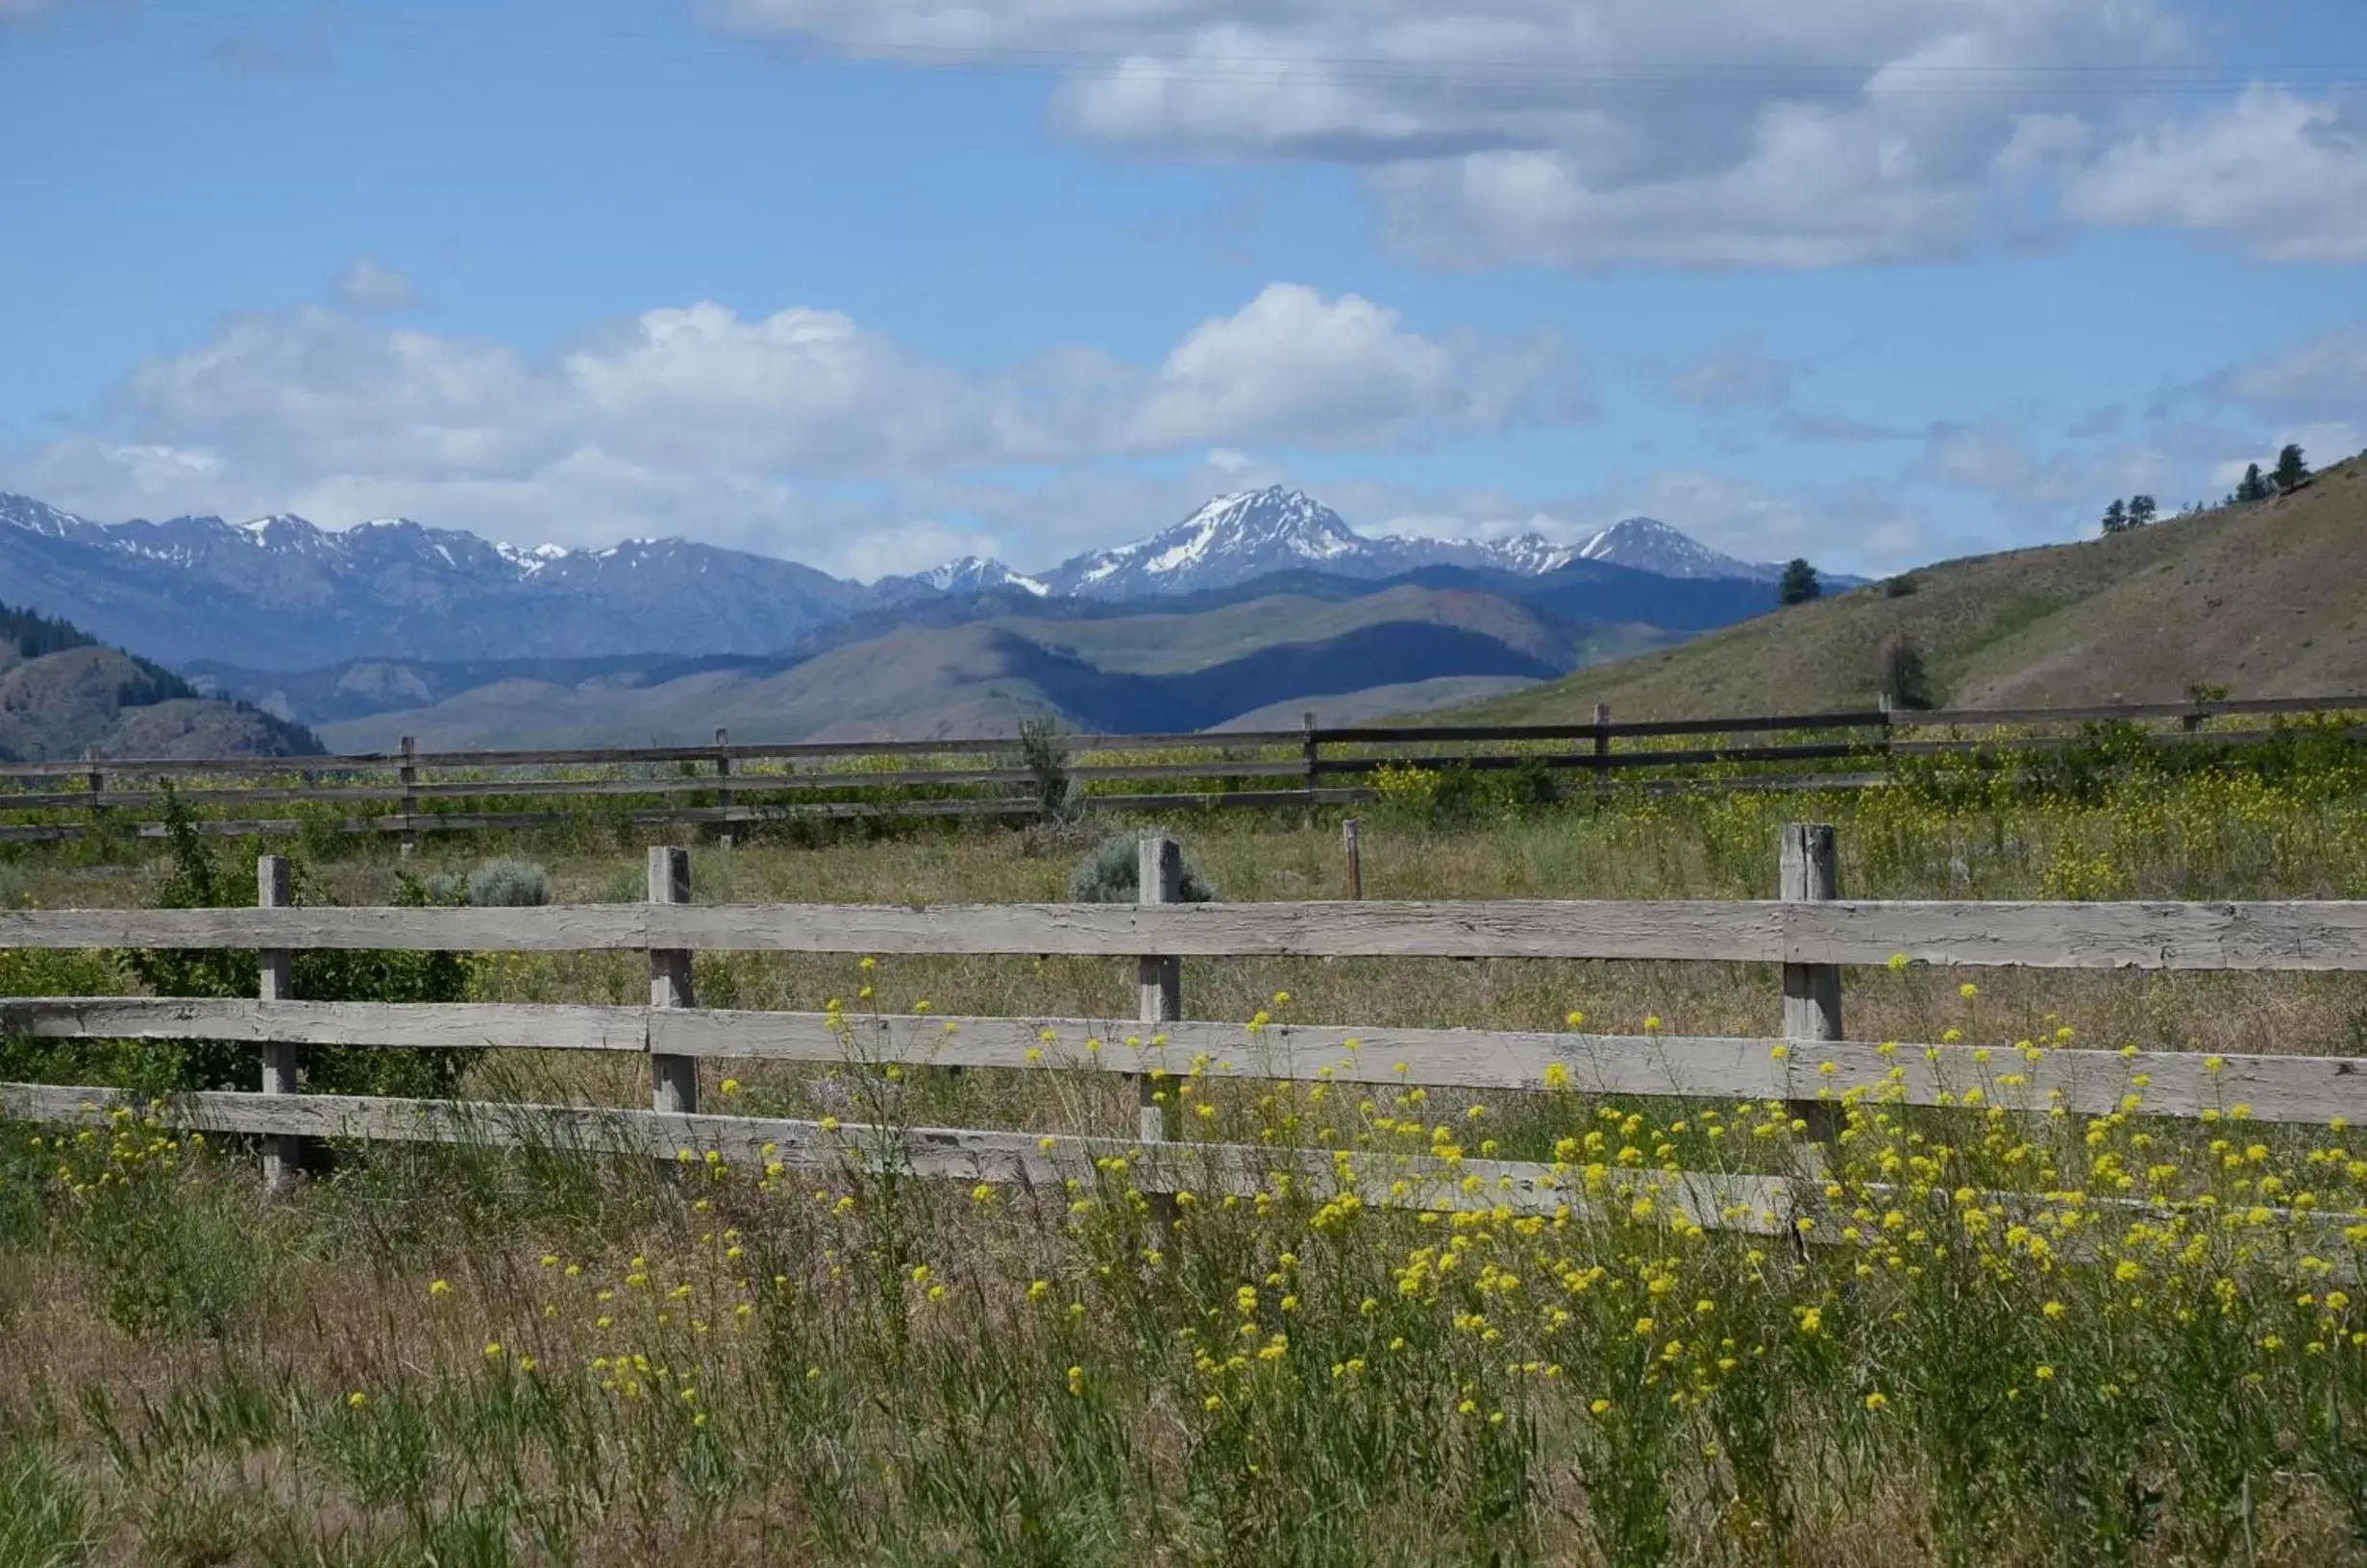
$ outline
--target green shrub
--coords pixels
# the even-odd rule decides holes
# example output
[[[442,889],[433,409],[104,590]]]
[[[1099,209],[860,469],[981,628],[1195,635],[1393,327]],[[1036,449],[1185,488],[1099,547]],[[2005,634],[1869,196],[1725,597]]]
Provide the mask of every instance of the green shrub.
[[[551,901],[548,874],[544,867],[536,863],[513,857],[499,857],[481,864],[470,875],[467,882],[467,902],[478,907],[526,907],[546,905]]]
[[[303,999],[420,1003],[456,1002],[467,998],[468,969],[462,955],[448,952],[308,949],[295,953],[291,967],[292,994]],[[302,1053],[303,1083],[313,1092],[447,1097],[479,1053],[472,1050],[402,1050],[321,1045]],[[116,1043],[111,1058],[87,1064],[102,1075],[94,1081],[149,1090],[259,1090],[259,1053],[249,1041],[174,1041]],[[252,902],[251,888],[225,874],[210,843],[199,833],[194,809],[166,786],[163,810],[171,863],[156,896],[159,909],[227,907]],[[259,963],[253,951],[135,949],[121,955],[131,974],[159,996],[249,998],[258,995]],[[455,900],[437,897],[427,885],[404,875],[394,902],[409,908]],[[303,870],[290,868],[294,902],[307,902]]]
[[[1117,834],[1104,839],[1078,866],[1071,880],[1071,899],[1086,903],[1129,903],[1139,897],[1141,834]],[[1217,893],[1186,855],[1182,862],[1181,897],[1184,902],[1216,902]]]

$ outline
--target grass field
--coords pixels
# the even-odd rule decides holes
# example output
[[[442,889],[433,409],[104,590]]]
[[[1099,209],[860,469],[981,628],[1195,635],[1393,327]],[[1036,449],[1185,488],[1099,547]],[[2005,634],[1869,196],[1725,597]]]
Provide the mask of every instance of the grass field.
[[[2351,1131],[2167,1122],[2134,1109],[2093,1120],[2024,1107],[2011,1090],[2016,1054],[2060,1044],[2367,1055],[2367,977],[1953,972],[1852,970],[1845,1001],[1853,1040],[1974,1041],[1999,1060],[1983,1103],[1914,1111],[1871,1094],[1846,1106],[1816,1243],[1682,1223],[1664,1186],[1671,1170],[1797,1171],[1802,1141],[1782,1106],[1253,1085],[1183,1072],[1169,1083],[1189,1137],[1298,1147],[1559,1161],[1571,1187],[1623,1197],[1566,1217],[1381,1213],[1279,1178],[1254,1198],[1184,1200],[1171,1228],[1118,1167],[1066,1193],[430,1148],[347,1150],[284,1203],[259,1196],[250,1157],[125,1116],[111,1131],[0,1130],[0,1563],[1006,1562],[2336,1562],[2367,1559],[2367,1312],[2355,1303],[2367,1150]],[[1879,791],[1828,799],[1626,797],[1440,823],[1376,811],[1364,824],[1366,892],[1380,896],[1770,896],[1778,825],[1804,814],[1838,826],[1846,896],[2367,898],[2367,794],[2352,774],[2274,779],[2205,774],[2054,794]],[[1184,967],[1188,1017],[1412,1024],[1763,1035],[1777,1029],[1775,972],[1750,965],[1193,961]],[[1123,1135],[1132,1092],[1057,1040],[1027,1072],[786,1066],[705,1079],[705,1103],[758,1114]],[[1131,1011],[1132,966],[1090,961],[808,959],[703,955],[696,981],[708,1005],[1101,1017]],[[700,901],[1052,899],[1087,845],[1057,834],[973,832],[695,855]],[[1169,823],[1227,900],[1337,897],[1344,885],[1335,825],[1237,817]],[[629,954],[471,958],[471,998],[636,1001],[647,976]],[[164,870],[48,856],[0,864],[0,899],[51,905],[149,903]],[[646,1104],[637,1064],[484,1056],[466,1092]],[[534,845],[564,901],[638,898],[640,846],[589,830]],[[0,992],[126,990],[125,968],[99,956],[0,952]],[[315,899],[379,903],[396,894],[397,863],[368,855],[306,868]],[[153,1075],[153,1054],[84,1057],[1,1041],[9,1076]],[[461,846],[430,843],[416,870],[466,870]]]

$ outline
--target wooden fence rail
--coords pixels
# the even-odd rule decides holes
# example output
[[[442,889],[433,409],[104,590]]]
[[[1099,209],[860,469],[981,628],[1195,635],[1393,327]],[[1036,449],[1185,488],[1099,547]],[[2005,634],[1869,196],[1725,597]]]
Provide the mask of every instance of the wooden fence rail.
[[[2367,1119],[2367,1058],[2058,1048],[1995,1052],[1957,1043],[1874,1045],[1842,1039],[1843,967],[1892,964],[2367,972],[2367,901],[2187,903],[1852,902],[1837,897],[1833,831],[1795,825],[1785,832],[1780,900],[1738,903],[1532,900],[1198,905],[1171,902],[1178,860],[1164,836],[1144,841],[1141,901],[1131,906],[693,905],[686,850],[652,849],[647,903],[517,909],[286,907],[284,864],[264,856],[256,909],[0,911],[0,947],[259,949],[265,957],[258,998],[25,997],[0,999],[0,1035],[22,1040],[198,1040],[253,1042],[264,1063],[263,1092],[181,1094],[160,1110],[171,1124],[260,1137],[270,1180],[284,1182],[305,1137],[432,1139],[738,1158],[763,1146],[795,1166],[889,1164],[967,1181],[1057,1183],[1120,1154],[1137,1163],[1144,1191],[1245,1190],[1278,1167],[1350,1186],[1375,1203],[1546,1212],[1582,1203],[1550,1165],[1517,1162],[1437,1163],[1392,1155],[1240,1146],[1186,1139],[1160,1085],[1192,1069],[1215,1077],[1793,1103],[1803,1125],[1830,1135],[1838,1097],[1860,1090],[1908,1103],[2306,1124]],[[1669,959],[1781,964],[1781,1027],[1765,1039],[1220,1022],[1183,1017],[1182,959],[1220,955]],[[691,990],[696,950],[1106,956],[1135,964],[1142,1005],[1130,1018],[867,1016],[700,1008]],[[1122,1073],[1137,1087],[1140,1114],[1129,1135],[1089,1138],[946,1128],[867,1128],[699,1114],[701,1065],[732,1060]],[[304,947],[459,950],[634,950],[649,955],[648,1006],[363,1003],[288,998],[289,956]],[[522,1049],[639,1054],[651,1064],[648,1111],[347,1097],[299,1093],[304,1047]],[[1782,1176],[1705,1173],[1685,1177],[1679,1204],[1700,1223],[1775,1229],[1814,1191]],[[0,1084],[0,1115],[43,1121],[93,1121],[129,1103],[102,1088]]]
[[[313,821],[315,831],[394,835],[407,847],[423,833],[541,827],[571,821],[568,810],[466,809],[508,801],[614,801],[637,826],[707,825],[727,836],[739,825],[806,819],[878,817],[1023,818],[1040,812],[1039,776],[1015,755],[1016,742],[989,736],[921,742],[743,744],[720,730],[713,746],[431,752],[407,739],[396,752],[295,758],[107,759],[0,766],[0,814],[74,813],[77,820],[0,823],[0,843],[72,841],[99,828],[155,837],[160,784],[172,782],[204,810],[262,805],[363,806],[383,801],[391,810]],[[2241,746],[2270,740],[2275,728],[2207,729],[2211,720],[2367,714],[2367,695],[2004,710],[1866,710],[1615,723],[1599,705],[1594,722],[1577,724],[1318,727],[1312,718],[1299,730],[1063,736],[1064,772],[1096,810],[1127,811],[1351,804],[1375,798],[1370,776],[1391,764],[1496,771],[1530,768],[1589,772],[1598,784],[1649,774],[1654,789],[1710,780],[1721,787],[1849,788],[1884,780],[1886,771],[1737,777],[1731,771],[1860,762],[1883,771],[1898,759],[2000,751],[2043,752],[2084,743],[2064,727],[2103,723],[2152,724],[2151,744]],[[302,818],[212,818],[202,825],[216,834],[288,834],[304,830]],[[814,798],[899,791],[902,798]],[[2335,731],[2367,743],[2367,723]],[[870,757],[900,766],[849,767]],[[111,810],[148,815],[108,821]]]

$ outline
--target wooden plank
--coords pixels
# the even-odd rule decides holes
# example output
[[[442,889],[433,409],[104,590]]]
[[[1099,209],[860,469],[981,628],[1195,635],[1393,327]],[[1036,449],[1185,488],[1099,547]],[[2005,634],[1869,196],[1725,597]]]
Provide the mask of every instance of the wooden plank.
[[[55,1040],[211,1040],[313,1045],[423,1048],[496,1048],[640,1052],[646,1048],[649,1031],[646,1008],[507,1003],[400,1004],[310,1001],[131,997],[0,998],[0,1037]]]
[[[2197,903],[1846,902],[1788,906],[1778,902],[1506,900],[1476,902],[1383,901],[1172,906],[768,906],[669,912],[652,918],[683,922],[667,940],[711,949],[1123,955],[1156,950],[1193,956],[1392,956],[1696,959],[1873,966],[1902,954],[1911,961],[1945,965],[2331,971],[2367,969],[2367,902]]]
[[[1862,743],[1820,743],[1784,746],[1746,747],[1675,751],[1628,751],[1602,755],[1542,752],[1533,754],[1327,758],[1319,762],[1319,772],[1327,774],[1369,772],[1383,767],[1428,764],[1484,772],[1538,767],[1555,770],[1622,771],[1714,764],[1851,759],[1880,752],[1880,746]]]
[[[1355,1191],[1370,1206],[1459,1212],[1506,1208],[1516,1213],[1604,1213],[1634,1219],[1637,1199],[1652,1198],[1647,1223],[1689,1222],[1764,1234],[1786,1229],[1796,1201],[1789,1183],[1779,1177],[1704,1173],[1616,1172],[1608,1205],[1589,1200],[1574,1176],[1542,1164],[1468,1159],[1451,1166],[1421,1157],[1176,1141],[1148,1148],[1133,1140],[933,1127],[883,1128],[851,1124],[826,1130],[818,1122],[489,1102],[317,1096],[271,1097],[211,1092],[177,1095],[153,1109],[161,1124],[210,1132],[474,1143],[701,1161],[710,1149],[734,1165],[872,1171],[891,1165],[922,1178],[1011,1185],[1062,1196],[1072,1179],[1097,1188],[1106,1178],[1099,1162],[1123,1159],[1128,1182],[1140,1191],[1245,1195],[1270,1188],[1282,1174],[1302,1190]],[[0,1083],[0,1113],[26,1119],[96,1125],[117,1107],[150,1114],[148,1102],[117,1090]]]
[[[1954,1103],[1974,1087],[1991,1103],[2044,1111],[2057,1090],[2072,1114],[2108,1115],[2133,1091],[2147,1115],[2187,1116],[2243,1107],[2258,1122],[2322,1124],[2337,1117],[2367,1126],[2367,1058],[2044,1049],[2034,1063],[2009,1049],[1913,1043],[1802,1042],[1729,1038],[1275,1024],[1253,1030],[1242,1023],[1180,1019],[1149,1030],[1137,1018],[922,1017],[531,1004],[385,1004],[65,996],[0,1000],[0,1036],[28,1039],[202,1039],[361,1046],[653,1051],[687,1058],[826,1063],[861,1062],[972,1068],[1171,1074],[1522,1091],[1558,1088],[1611,1096],[1808,1100],[1895,1084],[1903,1104]]]
[[[927,905],[560,906],[522,909],[337,907],[275,910],[0,910],[0,946],[61,948],[271,946],[433,950],[589,950],[673,947],[724,951],[1225,956],[1568,958],[1746,961],[1874,966],[1893,957],[1942,965],[2323,971],[2367,971],[2367,900],[2262,903],[1745,902],[1504,899],[1468,902],[1383,900],[1208,905]]]
[[[0,910],[0,946],[57,948],[180,947],[185,948],[306,947],[354,949],[526,951],[635,949],[647,946],[648,915],[640,905],[555,905],[537,908],[391,907],[314,907],[276,910],[232,908],[181,910]]]
[[[1323,729],[1320,736],[1326,744],[1435,744],[1447,742],[1552,741],[1590,740],[1599,733],[1596,724],[1590,723],[1521,725],[1352,726]],[[1854,710],[1823,714],[1615,722],[1607,726],[1614,737],[1644,737],[1881,727],[1885,718],[1877,711]]]
[[[898,953],[987,953],[1134,956],[1149,951],[1179,956],[1708,957],[1782,958],[1782,911],[1774,904],[1601,903],[1531,899],[1449,903],[1384,901],[1257,904],[895,906],[891,905],[764,905],[652,911],[653,942],[709,950]]]
[[[1511,1091],[1564,1087],[1589,1094],[1721,1099],[1815,1099],[1820,1093],[1882,1090],[1895,1067],[1903,1103],[1930,1107],[1978,1087],[1991,1103],[2043,1110],[2056,1090],[2073,1114],[2108,1115],[2133,1091],[2147,1115],[2184,1116],[2243,1107],[2261,1123],[2367,1122],[2367,1059],[2244,1054],[2214,1059],[2196,1053],[2045,1049],[2034,1064],[2005,1048],[1916,1044],[1801,1043],[1777,1059],[1774,1041],[1711,1037],[1626,1037],[1567,1033],[1245,1024],[1181,1019],[1149,1031],[1137,1019],[889,1017],[782,1013],[511,1004],[387,1004],[82,997],[0,1000],[0,1035],[29,1039],[202,1039],[386,1047],[653,1051],[687,1058],[836,1063],[848,1061],[1016,1070],[1166,1071],[1215,1078],[1268,1078]]]
[[[2185,701],[1999,709],[1942,709],[1898,715],[1900,723],[1922,727],[1971,727],[2005,724],[2132,722],[2153,719],[2179,719],[2193,715],[2284,715],[2367,711],[2367,696],[2338,696],[2305,698],[2227,699],[2197,703]]]

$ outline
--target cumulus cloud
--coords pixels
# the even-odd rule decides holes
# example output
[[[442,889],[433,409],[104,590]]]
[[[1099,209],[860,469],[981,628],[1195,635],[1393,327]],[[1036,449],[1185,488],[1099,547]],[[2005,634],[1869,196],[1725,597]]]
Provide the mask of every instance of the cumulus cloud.
[[[421,302],[409,278],[367,256],[358,257],[342,272],[334,282],[334,293],[341,302],[359,309],[378,311],[399,311],[416,306]]]
[[[1216,448],[1353,449],[1581,413],[1553,341],[1425,335],[1366,298],[1274,283],[1236,311],[1195,327],[1155,365],[1073,347],[982,370],[931,357],[840,312],[798,306],[754,318],[709,301],[659,308],[596,328],[539,359],[501,343],[428,331],[322,306],[231,316],[205,344],[138,364],[116,389],[100,418],[0,466],[0,481],[101,516],[201,508],[238,512],[297,509],[334,523],[393,512],[579,544],[669,530],[850,562],[861,553],[841,527],[850,513],[819,499],[849,483],[903,486],[999,467],[1178,454]],[[902,535],[910,549],[968,536],[954,524]],[[1234,450],[1216,459],[1239,472],[1256,465]]]
[[[2112,147],[2070,183],[2063,195],[2064,210],[2076,219],[2103,225],[2181,227],[2215,233],[2267,259],[2352,264],[2367,259],[2367,112],[2360,106],[2308,101],[2289,91],[2255,86],[2231,106],[2197,121],[2165,124]]]
[[[1198,325],[1171,352],[1140,404],[1128,432],[1128,444],[1152,449],[1211,440],[1261,440],[1345,446],[1395,441],[1423,425],[1495,428],[1532,412],[1560,357],[1550,337],[1517,343],[1442,342],[1406,331],[1397,313],[1351,293],[1330,300],[1301,284],[1273,284],[1238,312]],[[1582,412],[1583,404],[1565,402],[1564,413]]]
[[[2367,164],[2353,116],[2333,103],[2263,85],[2230,104],[2166,110],[2142,88],[2157,75],[2208,64],[2177,0],[1598,0],[1579,8],[1558,0],[1178,0],[1105,5],[1062,0],[718,0],[710,13],[740,33],[790,37],[851,58],[922,66],[1004,63],[1060,73],[1051,114],[1072,135],[1191,158],[1323,159],[1360,168],[1399,245],[1438,264],[1821,266],[1948,257],[1999,232],[2059,221],[2202,229],[2277,259],[2355,258]],[[2062,61],[2109,62],[2071,97],[2058,67]],[[1668,40],[1713,39],[1689,62]]]

